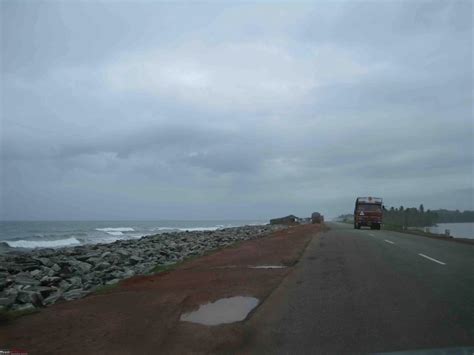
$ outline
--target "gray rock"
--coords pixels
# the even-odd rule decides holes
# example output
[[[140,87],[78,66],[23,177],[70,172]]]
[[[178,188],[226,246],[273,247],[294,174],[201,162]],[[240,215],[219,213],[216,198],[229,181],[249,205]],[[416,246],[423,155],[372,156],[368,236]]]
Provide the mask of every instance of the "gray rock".
[[[122,277],[127,278],[131,277],[135,275],[135,273],[132,269],[128,269],[123,273]]]
[[[74,260],[76,261],[73,260],[69,261],[69,263],[74,268],[77,270],[82,272],[83,273],[89,272],[91,270],[92,266],[91,264],[85,262]]]
[[[72,300],[76,299],[81,298],[88,294],[88,292],[81,289],[74,289],[63,293],[64,300]]]
[[[102,262],[98,264],[97,264],[95,268],[97,270],[103,270],[107,269],[111,267],[111,264],[107,262]]]
[[[27,304],[16,304],[13,306],[13,310],[18,311],[31,311],[35,309],[35,307],[34,305],[30,303],[25,303]]]
[[[136,256],[132,256],[129,258],[129,262],[133,264],[136,264],[142,262],[144,259],[141,257]]]
[[[53,262],[50,259],[46,258],[42,257],[44,258],[39,258],[35,259],[37,260],[43,265],[47,267],[49,267],[53,266]]]
[[[109,251],[105,252],[101,255],[101,258],[105,258],[109,256],[110,254],[111,256],[111,252]]]
[[[64,280],[61,280],[58,285],[60,289],[62,289],[64,291],[68,290],[69,288],[70,290],[71,285],[68,281]]]
[[[1,297],[0,300],[0,306],[1,306],[9,307],[16,301],[10,297]]]
[[[13,288],[10,288],[6,289],[3,293],[6,297],[11,298],[14,302],[18,294],[18,290],[17,289],[12,287]]]
[[[30,303],[37,307],[39,307],[43,305],[43,298],[39,292],[27,291],[21,291],[18,293],[17,300],[18,302],[26,304]]]
[[[43,303],[46,305],[54,304],[55,303],[59,300],[61,300],[63,299],[62,294],[61,292],[55,292],[46,298]]]
[[[110,280],[105,283],[107,285],[112,285],[116,284],[121,280],[117,278],[114,279]]]
[[[84,255],[76,256],[76,258],[77,260],[85,262],[93,258],[95,258],[99,256],[101,254],[97,253],[88,253]]]
[[[128,257],[130,254],[129,252],[123,249],[119,249],[118,251],[117,249],[117,254],[118,254],[124,257]]]
[[[52,276],[45,276],[40,280],[40,284],[44,286],[56,285],[60,283],[62,279],[60,277]]]
[[[49,297],[49,295],[57,290],[56,288],[49,287],[43,286],[39,286],[34,289],[34,291],[39,292],[43,298],[45,298]]]
[[[77,287],[75,288],[82,286],[82,281],[80,277],[76,276],[75,276],[68,279],[68,282],[71,283],[71,287]]]
[[[96,265],[100,263],[101,263],[102,259],[101,257],[93,257],[86,259],[86,263],[87,262],[90,264]]]
[[[29,303],[30,301],[30,293],[26,291],[22,291],[22,290],[18,292],[18,295],[16,301],[20,303]]]
[[[50,268],[56,272],[59,272],[61,269],[61,267],[57,264],[55,264]]]
[[[41,274],[41,270],[37,269],[30,271],[30,275],[34,277],[39,276]]]
[[[25,285],[39,285],[40,282],[37,280],[33,278],[28,274],[22,273],[15,275],[15,279],[14,280],[16,284]]]

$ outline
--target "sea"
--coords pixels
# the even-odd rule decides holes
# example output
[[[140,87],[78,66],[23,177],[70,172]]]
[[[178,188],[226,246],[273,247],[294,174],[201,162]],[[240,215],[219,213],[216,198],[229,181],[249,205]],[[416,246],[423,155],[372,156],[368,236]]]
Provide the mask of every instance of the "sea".
[[[429,227],[429,232],[440,234],[444,234],[446,229],[450,230],[450,235],[456,238],[463,238],[474,239],[474,222],[466,222],[464,223],[440,223],[433,227]]]
[[[111,243],[118,240],[138,239],[144,236],[177,231],[210,231],[247,225],[265,225],[269,221],[257,220],[216,220],[202,221],[180,220],[162,220],[160,221],[0,221],[0,246],[4,249],[18,248],[24,250],[38,248],[56,248],[101,243]]]

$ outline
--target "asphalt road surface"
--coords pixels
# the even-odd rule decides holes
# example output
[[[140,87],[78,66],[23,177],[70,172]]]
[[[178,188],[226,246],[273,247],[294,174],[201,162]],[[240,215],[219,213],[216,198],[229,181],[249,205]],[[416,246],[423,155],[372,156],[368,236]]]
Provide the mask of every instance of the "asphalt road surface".
[[[332,223],[328,232],[321,233],[314,237],[294,270],[251,318],[248,345],[244,352],[258,353],[289,354],[327,353],[332,354],[385,352],[440,348],[451,348],[452,353],[463,353],[462,349],[474,346],[474,246],[387,231],[366,229],[354,230],[351,225]]]

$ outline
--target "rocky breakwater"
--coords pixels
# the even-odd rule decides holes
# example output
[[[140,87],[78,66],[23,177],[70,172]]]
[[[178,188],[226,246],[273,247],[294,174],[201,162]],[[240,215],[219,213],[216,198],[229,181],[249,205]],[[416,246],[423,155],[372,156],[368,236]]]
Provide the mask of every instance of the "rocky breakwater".
[[[238,241],[256,239],[284,227],[266,225],[264,226],[249,226],[230,228],[214,231],[173,232],[143,237],[139,239],[117,241],[110,244],[94,244],[62,249],[37,249],[27,252],[14,252],[0,255],[0,310],[26,311],[50,305],[60,301],[78,299],[106,285],[113,285],[126,278],[151,272],[156,266],[173,264],[192,256],[198,256],[208,251],[233,244]]]

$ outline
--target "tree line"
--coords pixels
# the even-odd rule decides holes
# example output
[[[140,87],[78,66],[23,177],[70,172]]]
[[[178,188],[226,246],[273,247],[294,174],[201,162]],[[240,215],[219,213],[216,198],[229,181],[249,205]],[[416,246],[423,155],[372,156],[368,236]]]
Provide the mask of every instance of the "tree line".
[[[410,227],[417,227],[432,226],[439,223],[439,218],[438,214],[434,211],[429,210],[429,208],[426,212],[422,203],[419,208],[405,208],[401,205],[399,208],[391,207],[387,210],[384,206],[383,216],[383,220],[384,224],[388,224],[392,225]]]
[[[470,222],[474,222],[474,211],[463,211],[455,210],[455,211],[443,209],[433,210],[425,210],[422,203],[418,208],[405,208],[401,206],[398,208],[391,207],[387,210],[384,206],[384,223],[389,224],[408,227],[418,227],[433,226],[439,223],[451,223]]]

